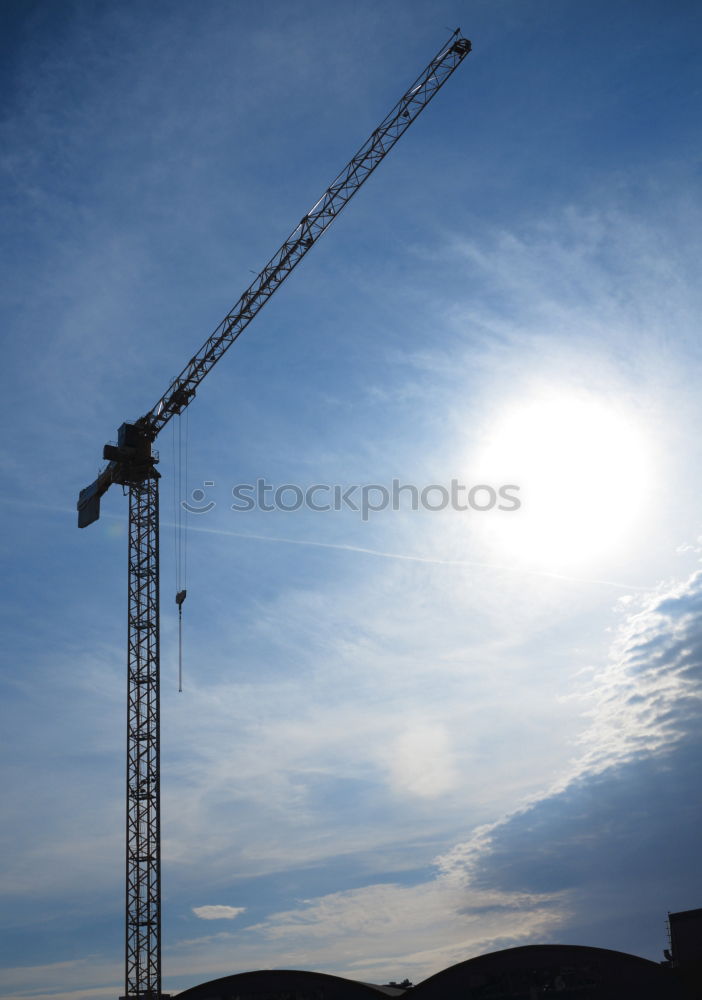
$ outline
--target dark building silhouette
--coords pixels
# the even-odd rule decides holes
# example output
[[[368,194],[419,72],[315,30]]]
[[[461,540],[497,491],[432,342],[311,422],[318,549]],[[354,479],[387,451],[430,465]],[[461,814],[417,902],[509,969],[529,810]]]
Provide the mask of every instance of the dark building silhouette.
[[[411,994],[411,1000],[537,1000],[551,996],[584,1000],[690,1000],[696,995],[678,976],[674,968],[622,952],[574,945],[528,945],[479,956],[449,967],[413,987],[371,985],[316,972],[276,970],[243,973],[214,980],[179,993],[178,1000],[379,1000]]]
[[[670,941],[670,949],[665,951],[669,966],[680,980],[686,983],[693,997],[702,999],[702,908],[668,914],[668,925]]]
[[[671,969],[649,960],[614,950],[572,945],[528,945],[487,954],[462,962],[438,973],[412,989],[412,1000],[489,1000],[534,1000],[552,996],[577,998],[581,1000],[689,1000],[690,994]]]

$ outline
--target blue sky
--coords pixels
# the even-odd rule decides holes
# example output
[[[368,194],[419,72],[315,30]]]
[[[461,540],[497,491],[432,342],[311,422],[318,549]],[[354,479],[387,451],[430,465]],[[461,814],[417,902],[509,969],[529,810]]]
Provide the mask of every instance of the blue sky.
[[[121,422],[144,414],[457,24],[475,49],[333,227],[203,384],[188,414],[188,492],[205,484],[212,511],[189,518],[184,691],[177,694],[172,428],[159,439],[162,478],[164,987],[174,992],[218,975],[265,967],[315,968],[369,981],[423,977],[474,954],[528,942],[577,942],[661,958],[667,911],[702,906],[698,853],[702,635],[700,631],[700,207],[698,5],[691,2],[494,0],[470,3],[360,2],[344,9],[316,2],[32,3],[4,4],[2,76],[4,419],[3,756],[1,998],[95,1000],[122,992],[126,553],[126,500],[113,488],[97,524],[79,533],[73,506]],[[231,488],[261,478],[272,484],[518,484],[519,511],[376,511],[233,512]]]

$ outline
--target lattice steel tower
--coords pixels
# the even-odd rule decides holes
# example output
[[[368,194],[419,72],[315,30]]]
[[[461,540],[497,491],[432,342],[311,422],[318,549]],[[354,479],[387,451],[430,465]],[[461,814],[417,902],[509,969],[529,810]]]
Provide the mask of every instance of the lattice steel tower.
[[[93,484],[80,492],[78,525],[83,528],[99,518],[100,498],[112,484],[120,484],[129,495],[128,625],[128,719],[127,748],[125,997],[131,1000],[161,1000],[160,809],[159,722],[159,619],[158,460],[152,446],[162,428],[191,402],[199,384],[319,238],[471,50],[471,44],[457,29],[373,133],[300,222],[208,339],[143,418],[120,426],[117,445],[104,445],[103,458],[109,461]]]

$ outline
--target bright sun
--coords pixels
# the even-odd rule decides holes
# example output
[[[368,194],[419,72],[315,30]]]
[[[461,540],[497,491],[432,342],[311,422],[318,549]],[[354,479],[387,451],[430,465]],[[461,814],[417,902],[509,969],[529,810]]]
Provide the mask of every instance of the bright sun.
[[[643,431],[627,409],[602,397],[576,390],[571,393],[541,393],[516,403],[498,417],[473,468],[484,482],[517,484],[522,505],[519,511],[491,515],[489,524],[485,523],[491,543],[521,563],[556,571],[581,567],[622,551],[640,525],[650,482],[648,448]]]

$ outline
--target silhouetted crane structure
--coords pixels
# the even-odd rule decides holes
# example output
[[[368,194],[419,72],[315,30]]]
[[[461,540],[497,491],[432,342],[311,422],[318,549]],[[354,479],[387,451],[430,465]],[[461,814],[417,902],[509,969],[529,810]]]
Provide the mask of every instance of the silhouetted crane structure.
[[[119,484],[129,496],[128,581],[128,724],[127,747],[125,997],[131,1000],[161,1000],[160,810],[159,725],[159,528],[157,456],[152,447],[161,429],[190,404],[200,383],[276,291],[472,49],[458,28],[307,214],[302,219],[207,340],[144,417],[119,427],[117,444],[106,444],[102,456],[109,462],[92,485],[81,491],[78,503],[78,527],[85,527],[99,518],[100,499],[112,484]],[[180,607],[185,594],[181,590],[176,599]]]

